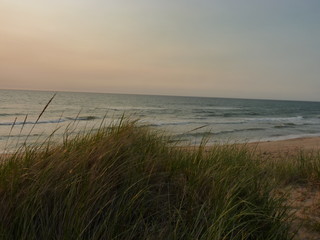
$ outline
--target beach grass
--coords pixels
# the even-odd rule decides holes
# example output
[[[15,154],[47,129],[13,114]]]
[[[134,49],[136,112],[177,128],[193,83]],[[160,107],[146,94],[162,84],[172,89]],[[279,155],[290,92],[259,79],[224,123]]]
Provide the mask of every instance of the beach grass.
[[[161,133],[157,133],[146,127],[140,127],[135,122],[122,120],[117,124],[71,137],[65,136],[62,144],[58,145],[48,142],[30,147],[26,146],[1,162],[0,169],[0,239],[7,239],[179,239],[211,239],[215,240],[228,239],[243,239],[279,240],[290,239],[289,229],[290,219],[283,198],[272,194],[277,181],[268,181],[271,177],[257,160],[254,153],[245,146],[233,145],[212,146],[209,151],[203,145],[191,151],[174,146],[168,137]]]
[[[259,163],[260,167],[265,170],[268,175],[269,180],[272,180],[279,184],[286,186],[287,185],[306,185],[320,186],[320,152],[316,150],[312,151],[308,151],[298,150],[294,156],[284,156],[274,159],[268,159]]]

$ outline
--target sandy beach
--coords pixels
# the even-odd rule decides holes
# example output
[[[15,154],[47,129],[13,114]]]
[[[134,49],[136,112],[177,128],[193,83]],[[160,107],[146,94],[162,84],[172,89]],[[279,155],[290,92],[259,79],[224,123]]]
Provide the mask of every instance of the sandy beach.
[[[301,151],[310,152],[316,152],[320,150],[320,137],[312,137],[308,138],[300,138],[284,140],[274,141],[258,142],[248,143],[249,148],[254,148],[257,153],[268,157],[275,158],[283,156],[284,157],[292,156],[297,154]]]
[[[273,141],[268,141],[254,142],[242,144],[236,144],[240,146],[246,145],[259,156],[263,156],[266,159],[274,159],[283,157],[284,158],[295,156],[302,151],[306,153],[315,153],[320,152],[320,137],[306,137],[302,138],[299,138],[283,140]],[[197,146],[194,146],[185,148],[189,150],[193,150],[197,149]],[[210,145],[206,147],[206,151],[210,151],[211,146]]]
[[[247,143],[246,145],[260,155],[263,155],[267,157],[275,158],[279,157],[292,156],[297,154],[301,151],[310,152],[315,152],[320,151],[320,137],[306,137],[304,138],[300,138],[284,140],[274,141],[266,141]],[[5,154],[1,153],[1,158],[4,159],[11,156],[11,154]],[[197,147],[195,146],[193,147],[187,147],[187,149],[193,149]],[[210,149],[210,146],[207,146],[208,150]],[[184,148],[186,147],[181,147]]]
[[[302,239],[309,240],[313,240],[320,239],[320,233],[315,229],[309,226],[311,225],[319,223],[319,209],[318,205],[320,196],[319,188],[309,184],[289,184],[283,187],[280,187],[277,191],[287,196],[287,204],[291,210],[290,211],[296,219],[292,223],[292,232],[296,231],[296,229],[299,229],[294,239],[298,240]],[[320,137],[311,137],[309,138],[301,138],[277,141],[273,141],[249,143],[248,146],[254,149],[258,155],[258,157],[262,157],[267,160],[290,159],[295,157],[301,150],[305,153],[320,153]]]

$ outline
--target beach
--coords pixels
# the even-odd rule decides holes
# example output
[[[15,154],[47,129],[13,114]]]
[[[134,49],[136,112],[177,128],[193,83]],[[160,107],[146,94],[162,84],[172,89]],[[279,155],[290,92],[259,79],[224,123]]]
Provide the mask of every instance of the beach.
[[[320,137],[311,137],[307,138],[300,138],[284,140],[274,141],[266,141],[249,143],[247,144],[250,148],[254,149],[260,155],[264,155],[272,158],[287,157],[294,156],[298,154],[302,151],[307,152],[316,152],[320,150]]]
[[[294,240],[315,240],[320,239],[320,234],[316,227],[319,222],[319,204],[320,192],[317,179],[315,182],[309,182],[305,183],[301,182],[289,182],[284,184],[280,184],[278,188],[274,191],[276,195],[286,198],[286,204],[289,208],[289,212],[295,217],[291,224],[291,231],[296,233]],[[300,138],[275,141],[267,141],[248,143],[247,146],[255,152],[259,160],[265,160],[267,164],[274,161],[277,162],[283,162],[285,167],[290,167],[285,164],[295,160],[299,157],[299,153],[302,156],[314,156],[320,153],[320,137],[310,137],[308,138]]]
[[[283,158],[288,159],[296,157],[300,153],[307,153],[307,154],[320,152],[320,137],[302,137],[304,138],[299,138],[283,140],[273,141],[261,141],[246,143],[235,143],[236,146],[242,147],[244,146],[249,148],[253,152],[260,158],[261,157],[266,160],[270,159],[281,159]],[[197,150],[198,146],[187,147],[183,146],[182,148],[193,151],[193,150]],[[216,145],[206,145],[206,151],[208,152]],[[233,143],[228,145],[234,145]]]
[[[286,204],[289,208],[291,213],[294,217],[291,227],[291,231],[293,232],[297,231],[296,235],[294,239],[298,240],[302,239],[309,240],[315,240],[320,239],[320,233],[315,227],[319,222],[319,204],[320,192],[317,181],[312,183],[288,183],[280,186],[274,191],[281,196],[286,196]],[[320,150],[320,137],[312,137],[308,138],[300,138],[276,141],[271,141],[248,143],[248,147],[253,149],[259,158],[272,161],[287,161],[296,160],[300,153],[302,156],[319,154]]]
[[[320,149],[320,137],[305,137],[303,138],[299,138],[283,140],[273,141],[265,141],[245,143],[238,144],[236,145],[243,146],[243,145],[247,146],[259,156],[268,159],[288,158],[297,156],[300,152],[311,153],[317,153]],[[189,150],[197,149],[199,146],[182,146],[181,148],[185,148]],[[2,153],[1,156],[2,160],[13,155],[12,154]],[[209,151],[215,145],[207,145],[205,150]]]

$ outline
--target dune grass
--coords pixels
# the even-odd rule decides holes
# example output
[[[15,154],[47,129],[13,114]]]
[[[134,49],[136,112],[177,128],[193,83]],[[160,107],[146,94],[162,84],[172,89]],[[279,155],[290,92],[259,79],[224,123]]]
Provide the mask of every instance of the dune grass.
[[[110,127],[101,127],[98,131],[79,135],[71,139],[65,137],[62,145],[46,144],[42,148],[28,147],[7,158],[0,166],[0,239],[151,239],[210,239],[214,240],[237,239],[285,240],[290,238],[289,234],[287,210],[283,204],[283,199],[273,196],[274,182],[269,180],[265,170],[258,165],[254,156],[247,148],[233,145],[217,146],[206,152],[203,145],[194,151],[187,151],[171,145],[168,138],[147,128],[138,127],[134,122],[122,121],[119,125]]]
[[[273,159],[267,159],[267,161],[261,162],[259,164],[261,169],[263,169],[267,174],[270,181],[274,181],[278,184],[285,185],[303,185],[308,184],[306,185],[320,186],[320,151],[306,151],[300,150],[293,156],[282,156],[281,158]]]

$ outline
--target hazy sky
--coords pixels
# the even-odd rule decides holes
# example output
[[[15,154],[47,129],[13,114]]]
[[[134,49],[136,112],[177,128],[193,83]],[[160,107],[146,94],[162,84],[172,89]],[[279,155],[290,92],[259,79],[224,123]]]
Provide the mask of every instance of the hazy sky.
[[[154,94],[255,98],[310,100],[320,101],[320,0],[133,0],[27,0],[0,0],[0,89],[33,89]]]

